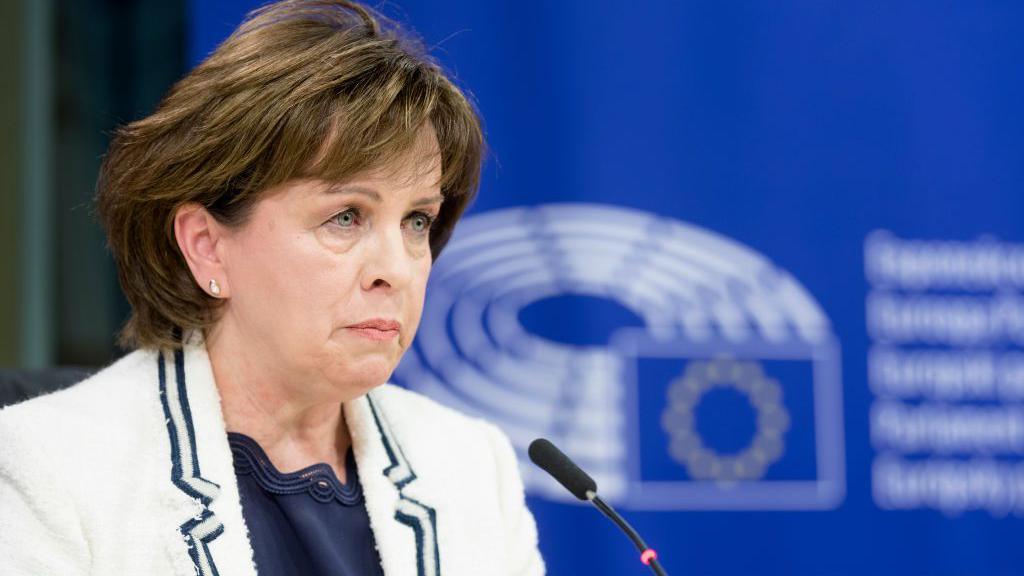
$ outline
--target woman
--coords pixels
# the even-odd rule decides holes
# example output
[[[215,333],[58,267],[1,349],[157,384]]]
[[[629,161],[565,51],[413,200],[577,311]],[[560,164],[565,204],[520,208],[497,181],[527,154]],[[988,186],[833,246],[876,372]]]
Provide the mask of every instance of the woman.
[[[428,272],[477,187],[482,145],[479,120],[461,92],[400,32],[357,4],[341,1],[278,2],[252,14],[229,39],[172,89],[153,115],[122,128],[110,147],[98,183],[98,206],[133,314],[122,336],[136,350],[80,385],[0,411],[0,574],[244,574],[529,575],[544,573],[533,520],[525,505],[514,452],[504,435],[487,423],[460,415],[412,393],[385,383],[417,331]]]

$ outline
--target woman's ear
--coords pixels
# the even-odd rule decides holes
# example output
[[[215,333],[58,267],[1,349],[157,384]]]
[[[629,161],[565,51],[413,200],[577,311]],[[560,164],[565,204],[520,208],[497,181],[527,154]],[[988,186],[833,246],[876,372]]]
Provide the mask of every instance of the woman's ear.
[[[225,298],[230,295],[230,288],[225,269],[221,243],[223,239],[224,228],[201,204],[189,203],[179,207],[174,216],[174,233],[178,246],[186,261],[195,280],[202,290],[214,297]]]

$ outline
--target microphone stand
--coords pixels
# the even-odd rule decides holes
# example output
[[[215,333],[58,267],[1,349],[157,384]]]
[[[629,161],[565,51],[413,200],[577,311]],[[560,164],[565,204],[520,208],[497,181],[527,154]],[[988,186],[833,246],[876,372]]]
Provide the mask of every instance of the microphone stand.
[[[547,439],[539,438],[530,443],[528,452],[530,459],[539,467],[549,474],[578,499],[589,501],[622,530],[641,553],[640,561],[651,568],[657,576],[667,576],[657,559],[657,553],[647,545],[635,530],[610,506],[597,496],[597,486],[595,481]]]
[[[654,550],[648,547],[644,541],[625,519],[620,516],[611,506],[606,503],[593,491],[586,491],[587,499],[603,514],[619,527],[632,542],[641,553],[641,561],[650,567],[657,576],[668,576],[658,561],[657,556]]]

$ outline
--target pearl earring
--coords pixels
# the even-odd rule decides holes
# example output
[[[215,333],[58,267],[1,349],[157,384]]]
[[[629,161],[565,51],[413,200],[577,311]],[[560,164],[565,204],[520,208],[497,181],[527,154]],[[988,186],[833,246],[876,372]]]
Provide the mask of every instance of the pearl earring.
[[[209,291],[215,296],[219,296],[221,291],[220,287],[218,283],[214,278],[209,281]]]

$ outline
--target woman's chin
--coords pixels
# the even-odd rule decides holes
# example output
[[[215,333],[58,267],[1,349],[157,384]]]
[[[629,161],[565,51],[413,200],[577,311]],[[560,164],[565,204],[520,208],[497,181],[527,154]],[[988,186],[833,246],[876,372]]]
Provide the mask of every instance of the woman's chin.
[[[322,362],[320,372],[331,388],[351,397],[361,395],[387,382],[396,367],[402,355],[393,347],[386,347],[391,349],[361,350],[354,349],[351,345],[343,346],[338,342],[334,342],[335,345],[320,358]]]
[[[348,366],[343,369],[331,372],[328,376],[333,388],[341,391],[345,391],[347,396],[361,395],[387,382],[394,369],[393,363],[382,361],[361,363],[358,367]]]

